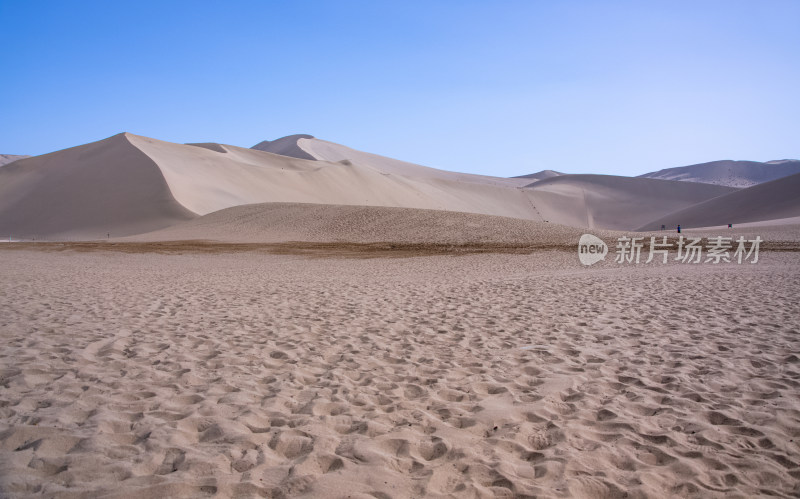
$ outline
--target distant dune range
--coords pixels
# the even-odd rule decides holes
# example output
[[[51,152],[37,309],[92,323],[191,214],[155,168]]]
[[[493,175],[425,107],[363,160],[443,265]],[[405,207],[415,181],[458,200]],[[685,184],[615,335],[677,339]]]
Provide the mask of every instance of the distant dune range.
[[[555,241],[578,232],[572,228],[630,230],[682,223],[685,227],[745,221],[756,221],[795,216],[796,192],[785,178],[765,190],[742,189],[709,183],[602,175],[567,175],[548,170],[514,179],[443,171],[360,151],[303,134],[260,143],[251,149],[214,143],[177,144],[125,133],[96,142],[35,157],[20,159],[0,168],[0,237],[56,239],[94,239],[150,233],[146,238],[198,237],[223,240],[266,240],[310,237],[357,241],[392,236],[394,240],[426,239],[436,232],[438,241],[458,240],[460,233],[491,241],[532,239],[521,234],[529,231],[542,241],[546,231]],[[740,199],[758,208],[735,218],[726,207]],[[717,211],[700,210],[710,215],[699,216],[692,207],[713,206]]]
[[[571,226],[623,230],[631,230],[642,225],[641,220],[652,220],[662,215],[726,194],[736,192],[734,188],[707,184],[602,175],[560,175],[533,182],[527,186],[533,194],[538,211],[544,219]]]
[[[659,228],[662,223],[671,228],[679,224],[688,228],[744,223],[787,218],[800,216],[800,174],[795,174],[711,199],[656,219],[635,229],[638,230],[651,230]]]
[[[779,160],[765,162],[723,160],[667,169],[642,175],[639,177],[707,183],[737,187],[748,187],[795,174],[800,173],[800,160]]]

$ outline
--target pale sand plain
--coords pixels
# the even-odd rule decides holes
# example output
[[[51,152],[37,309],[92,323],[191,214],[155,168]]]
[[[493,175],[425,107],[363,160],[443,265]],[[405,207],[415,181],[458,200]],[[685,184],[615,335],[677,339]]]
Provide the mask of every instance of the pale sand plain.
[[[3,245],[0,255],[0,495],[14,497],[450,497],[797,497],[800,487],[800,253],[764,252],[756,265],[579,265],[574,251],[538,251],[529,255],[495,254],[382,258],[322,258],[249,251],[161,254],[150,252],[19,250]]]

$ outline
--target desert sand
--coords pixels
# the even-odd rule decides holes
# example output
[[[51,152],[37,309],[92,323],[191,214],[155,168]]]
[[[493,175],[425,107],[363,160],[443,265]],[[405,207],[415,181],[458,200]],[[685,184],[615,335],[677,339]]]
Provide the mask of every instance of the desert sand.
[[[21,240],[0,246],[0,497],[114,498],[213,497],[405,498],[409,497],[698,498],[798,497],[800,488],[800,224],[795,175],[742,189],[709,183],[602,175],[547,175],[509,179],[444,171],[359,151],[302,134],[262,143],[251,149],[210,142],[177,144],[121,133],[101,141],[14,162],[0,168],[0,237]],[[674,230],[658,231],[660,224],[683,224],[689,237],[763,237],[758,264],[616,264],[613,253],[617,237],[678,237]],[[585,231],[604,239],[613,254],[590,268],[579,264],[576,244]]]
[[[0,154],[0,166],[2,166],[18,160],[27,158],[30,156],[24,155],[23,155]]]
[[[119,235],[145,232],[168,226],[197,216],[176,202],[158,166],[131,144],[123,134],[108,139],[40,156],[18,160],[0,168],[0,235],[4,238],[10,235],[28,239],[36,236],[58,238],[83,235],[95,238],[105,237],[109,231]]]
[[[562,175],[539,180],[526,186],[530,191],[538,212],[546,220],[566,225],[597,229],[633,230],[645,224],[644,220],[651,221],[661,216],[711,200],[723,195],[737,192],[734,188],[709,184],[603,175]],[[639,230],[656,230],[659,226]]]
[[[797,252],[765,252],[757,265],[580,266],[573,252],[541,251],[528,255],[496,254],[407,258],[323,258],[243,252],[169,254],[0,249],[0,327],[3,333],[0,438],[0,472],[3,494],[14,497],[531,497],[793,497],[800,493],[800,347],[798,336],[799,261]]]
[[[680,223],[683,227],[703,227],[721,225],[732,223],[736,224],[788,218],[800,216],[800,173],[787,177],[759,184],[743,190],[720,196],[662,217],[642,226],[636,230],[655,230],[661,224],[673,227]]]
[[[261,147],[301,157],[214,143],[177,144],[125,133],[96,142],[14,162],[0,169],[0,237],[12,239],[86,240],[134,235],[165,228],[186,220],[236,206],[269,202],[304,203],[411,208],[500,216],[597,229],[633,230],[652,221],[736,190],[730,187],[698,183],[601,175],[562,175],[534,182],[525,178],[502,178],[445,171],[383,157],[303,135],[290,136]]]
[[[523,219],[448,211],[390,207],[357,206],[299,203],[263,203],[228,208],[157,231],[118,239],[120,241],[178,241],[201,240],[234,243],[274,243],[298,241],[307,242],[337,242],[370,243],[376,242],[454,244],[489,244],[526,246],[573,247],[585,229]],[[599,236],[612,237],[617,233],[612,231],[595,231]]]

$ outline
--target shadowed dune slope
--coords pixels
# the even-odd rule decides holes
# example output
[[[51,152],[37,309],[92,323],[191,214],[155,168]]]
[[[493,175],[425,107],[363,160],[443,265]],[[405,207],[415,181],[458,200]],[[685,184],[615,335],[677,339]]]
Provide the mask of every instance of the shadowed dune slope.
[[[639,177],[706,183],[738,187],[748,187],[798,173],[800,173],[800,160],[784,160],[767,162],[722,160],[707,163],[671,168],[645,174]]]
[[[501,244],[546,246],[575,245],[583,231],[582,229],[529,220],[459,212],[390,207],[326,205],[293,203],[266,203],[233,207],[218,211],[178,225],[151,233],[125,238],[134,241],[210,240],[228,242],[351,242],[360,243],[383,242],[463,244]]]
[[[534,204],[542,219],[566,225],[621,230],[632,230],[665,213],[669,213],[735,191],[735,188],[706,184],[639,178],[587,174],[583,175],[563,175],[540,180],[530,184],[526,190],[531,191]]]
[[[680,225],[687,228],[716,226],[733,223],[756,222],[800,216],[800,173],[738,191],[660,217],[640,226],[637,230],[652,230],[663,224],[670,228]]]
[[[197,216],[175,201],[158,166],[129,142],[127,134],[119,134],[104,140],[40,156],[19,160],[0,168],[0,236],[88,238],[105,237],[108,232],[116,236],[153,231]]]
[[[23,159],[30,157],[31,156],[25,155],[18,155],[4,154],[0,154],[0,166],[8,164],[18,160]]]
[[[517,176],[512,178],[524,179],[535,180],[541,180],[549,178],[564,175],[566,174],[552,170],[543,170],[535,173]]]

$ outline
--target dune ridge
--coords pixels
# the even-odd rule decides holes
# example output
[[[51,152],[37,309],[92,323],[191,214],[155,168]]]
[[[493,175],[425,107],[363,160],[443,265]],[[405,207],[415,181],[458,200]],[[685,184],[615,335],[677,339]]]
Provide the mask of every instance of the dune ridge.
[[[680,167],[669,168],[640,175],[641,178],[654,178],[692,182],[708,183],[736,187],[748,187],[795,174],[800,172],[800,160],[780,160],[763,162],[749,161],[720,160],[716,161]]]
[[[132,145],[127,134],[119,134],[100,141],[44,155],[18,160],[0,168],[0,235],[67,237],[81,236],[93,238],[134,234],[169,226],[197,216],[174,199],[159,167],[137,148]]]
[[[760,184],[739,191],[730,193],[669,214],[642,225],[636,230],[653,230],[663,224],[671,228],[680,225],[687,228],[723,225],[731,223],[759,222],[800,216],[800,173]]]
[[[735,188],[694,182],[601,175],[557,175],[546,178],[503,178],[444,171],[359,151],[307,135],[288,136],[250,148],[214,143],[177,144],[126,133],[102,141],[15,162],[0,168],[0,234],[16,234],[53,239],[69,237],[95,239],[110,233],[117,236],[146,233],[227,208],[260,203],[307,203],[325,205],[392,207],[489,215],[593,229],[633,230],[674,213],[734,192]],[[769,217],[792,216],[793,211],[780,210]],[[747,222],[766,216],[756,210]],[[717,219],[704,221],[703,225],[717,225]],[[757,204],[758,195],[746,199]]]
[[[311,137],[312,138],[300,138],[296,141],[298,147],[316,159],[331,162],[347,162],[367,166],[386,174],[410,176],[422,179],[431,179],[461,182],[470,182],[512,187],[520,187],[528,183],[518,179],[453,172],[420,165],[353,149],[343,145]]]
[[[139,136],[131,136],[132,142],[160,166],[176,200],[192,211],[202,215],[233,206],[266,202],[290,202],[355,205],[390,206],[480,213],[521,218],[536,218],[524,191],[505,185],[476,182],[463,182],[445,178],[434,180],[418,178],[411,175],[390,174],[359,163],[300,159],[267,152],[225,145],[226,154],[203,147],[196,147],[166,142]]]
[[[31,156],[25,155],[18,155],[4,154],[0,154],[0,166],[2,166],[18,160],[23,159],[30,157]]]
[[[631,230],[662,214],[685,208],[736,190],[730,187],[695,183],[685,183],[667,180],[634,178],[606,175],[581,174],[556,176],[536,181],[527,186],[543,219],[567,225],[620,230]]]
[[[252,147],[253,149],[296,158],[301,159],[315,160],[316,158],[298,146],[299,139],[314,139],[313,136],[306,134],[296,134],[287,136],[271,141],[265,140]]]
[[[511,178],[522,178],[527,179],[540,180],[557,176],[564,175],[566,174],[552,170],[546,169],[535,173],[517,176]]]

